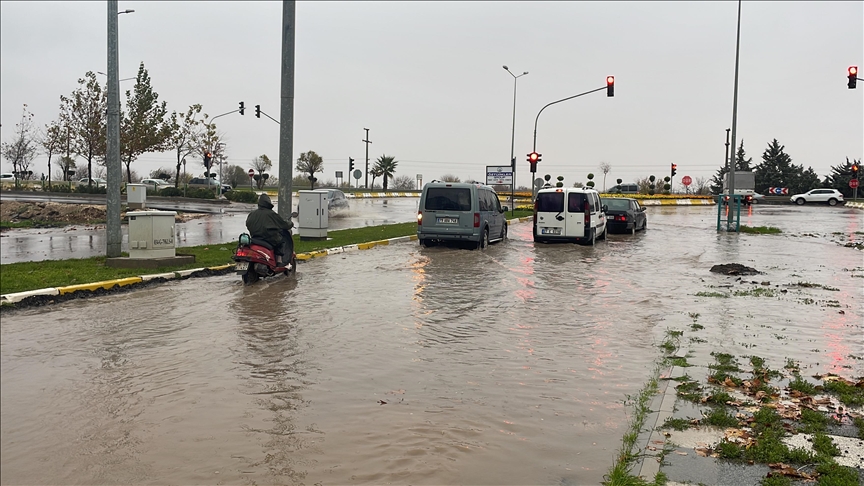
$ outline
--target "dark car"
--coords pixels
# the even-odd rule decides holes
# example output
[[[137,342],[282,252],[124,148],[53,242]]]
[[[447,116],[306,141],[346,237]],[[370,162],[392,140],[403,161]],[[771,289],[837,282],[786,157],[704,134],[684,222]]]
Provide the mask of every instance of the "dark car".
[[[647,217],[645,213],[645,207],[640,205],[637,200],[629,198],[602,198],[602,204],[606,206],[607,224],[607,230],[610,232],[629,232],[632,234],[639,230],[643,230],[647,228]]]

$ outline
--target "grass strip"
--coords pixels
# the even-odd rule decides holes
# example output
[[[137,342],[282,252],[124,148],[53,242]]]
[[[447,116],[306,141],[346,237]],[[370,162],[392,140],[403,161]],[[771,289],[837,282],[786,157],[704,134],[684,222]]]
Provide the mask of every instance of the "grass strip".
[[[781,229],[775,227],[765,226],[752,227],[744,225],[740,225],[739,230],[741,233],[756,234],[778,234],[782,233]]]
[[[188,269],[223,265],[233,263],[232,256],[236,246],[236,241],[226,243],[176,248],[176,254],[195,255],[195,262],[190,264],[162,267],[155,269],[106,267],[104,256],[81,259],[55,260],[35,262],[20,262],[0,265],[0,294],[5,294],[45,288],[57,287],[117,279],[146,274],[155,274]],[[308,241],[295,238],[295,253],[302,253],[416,234],[416,223],[410,222],[389,225],[329,231],[327,240]]]

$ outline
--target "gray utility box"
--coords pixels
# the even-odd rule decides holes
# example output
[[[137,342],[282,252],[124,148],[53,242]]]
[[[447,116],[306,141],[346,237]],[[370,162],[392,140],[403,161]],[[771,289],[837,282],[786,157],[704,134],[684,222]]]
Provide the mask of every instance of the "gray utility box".
[[[130,258],[158,258],[175,256],[175,221],[176,211],[165,211],[149,210],[147,211],[139,211],[127,212],[128,224],[129,250]]]
[[[147,186],[144,184],[126,184],[127,205],[129,209],[143,209],[146,205],[146,192]]]
[[[324,190],[299,190],[298,215],[298,234],[301,239],[316,239],[327,238],[328,220],[328,191]]]

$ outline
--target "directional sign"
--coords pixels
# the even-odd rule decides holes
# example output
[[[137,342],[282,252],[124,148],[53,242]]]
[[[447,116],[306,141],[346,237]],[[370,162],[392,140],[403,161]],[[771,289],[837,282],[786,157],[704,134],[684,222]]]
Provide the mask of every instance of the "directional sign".
[[[336,174],[335,177],[339,179],[340,179],[344,176],[343,175],[342,171],[336,171],[335,174]]]
[[[254,177],[254,171],[253,169],[249,169],[248,171],[248,175],[250,178]]]
[[[856,188],[859,186],[859,182],[857,179],[853,179],[849,181],[849,187],[852,188]]]
[[[789,194],[788,189],[789,188],[781,187],[769,187],[768,189],[768,193],[774,195],[787,195]]]
[[[511,166],[486,166],[486,184],[491,185],[511,185],[513,182],[513,170]]]
[[[684,176],[681,180],[682,184],[686,186],[689,186],[692,182],[692,180],[690,176]]]

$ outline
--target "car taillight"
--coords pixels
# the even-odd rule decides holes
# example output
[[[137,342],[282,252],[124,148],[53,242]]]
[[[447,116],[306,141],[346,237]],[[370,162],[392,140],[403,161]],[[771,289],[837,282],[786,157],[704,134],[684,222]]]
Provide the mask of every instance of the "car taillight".
[[[422,225],[422,219],[423,217],[422,212],[418,212],[417,217],[417,223],[418,225]]]
[[[627,216],[625,215],[619,215],[615,216],[615,221],[622,221],[626,222],[627,220]]]
[[[479,228],[480,224],[480,213],[474,213],[474,226],[475,228]]]

